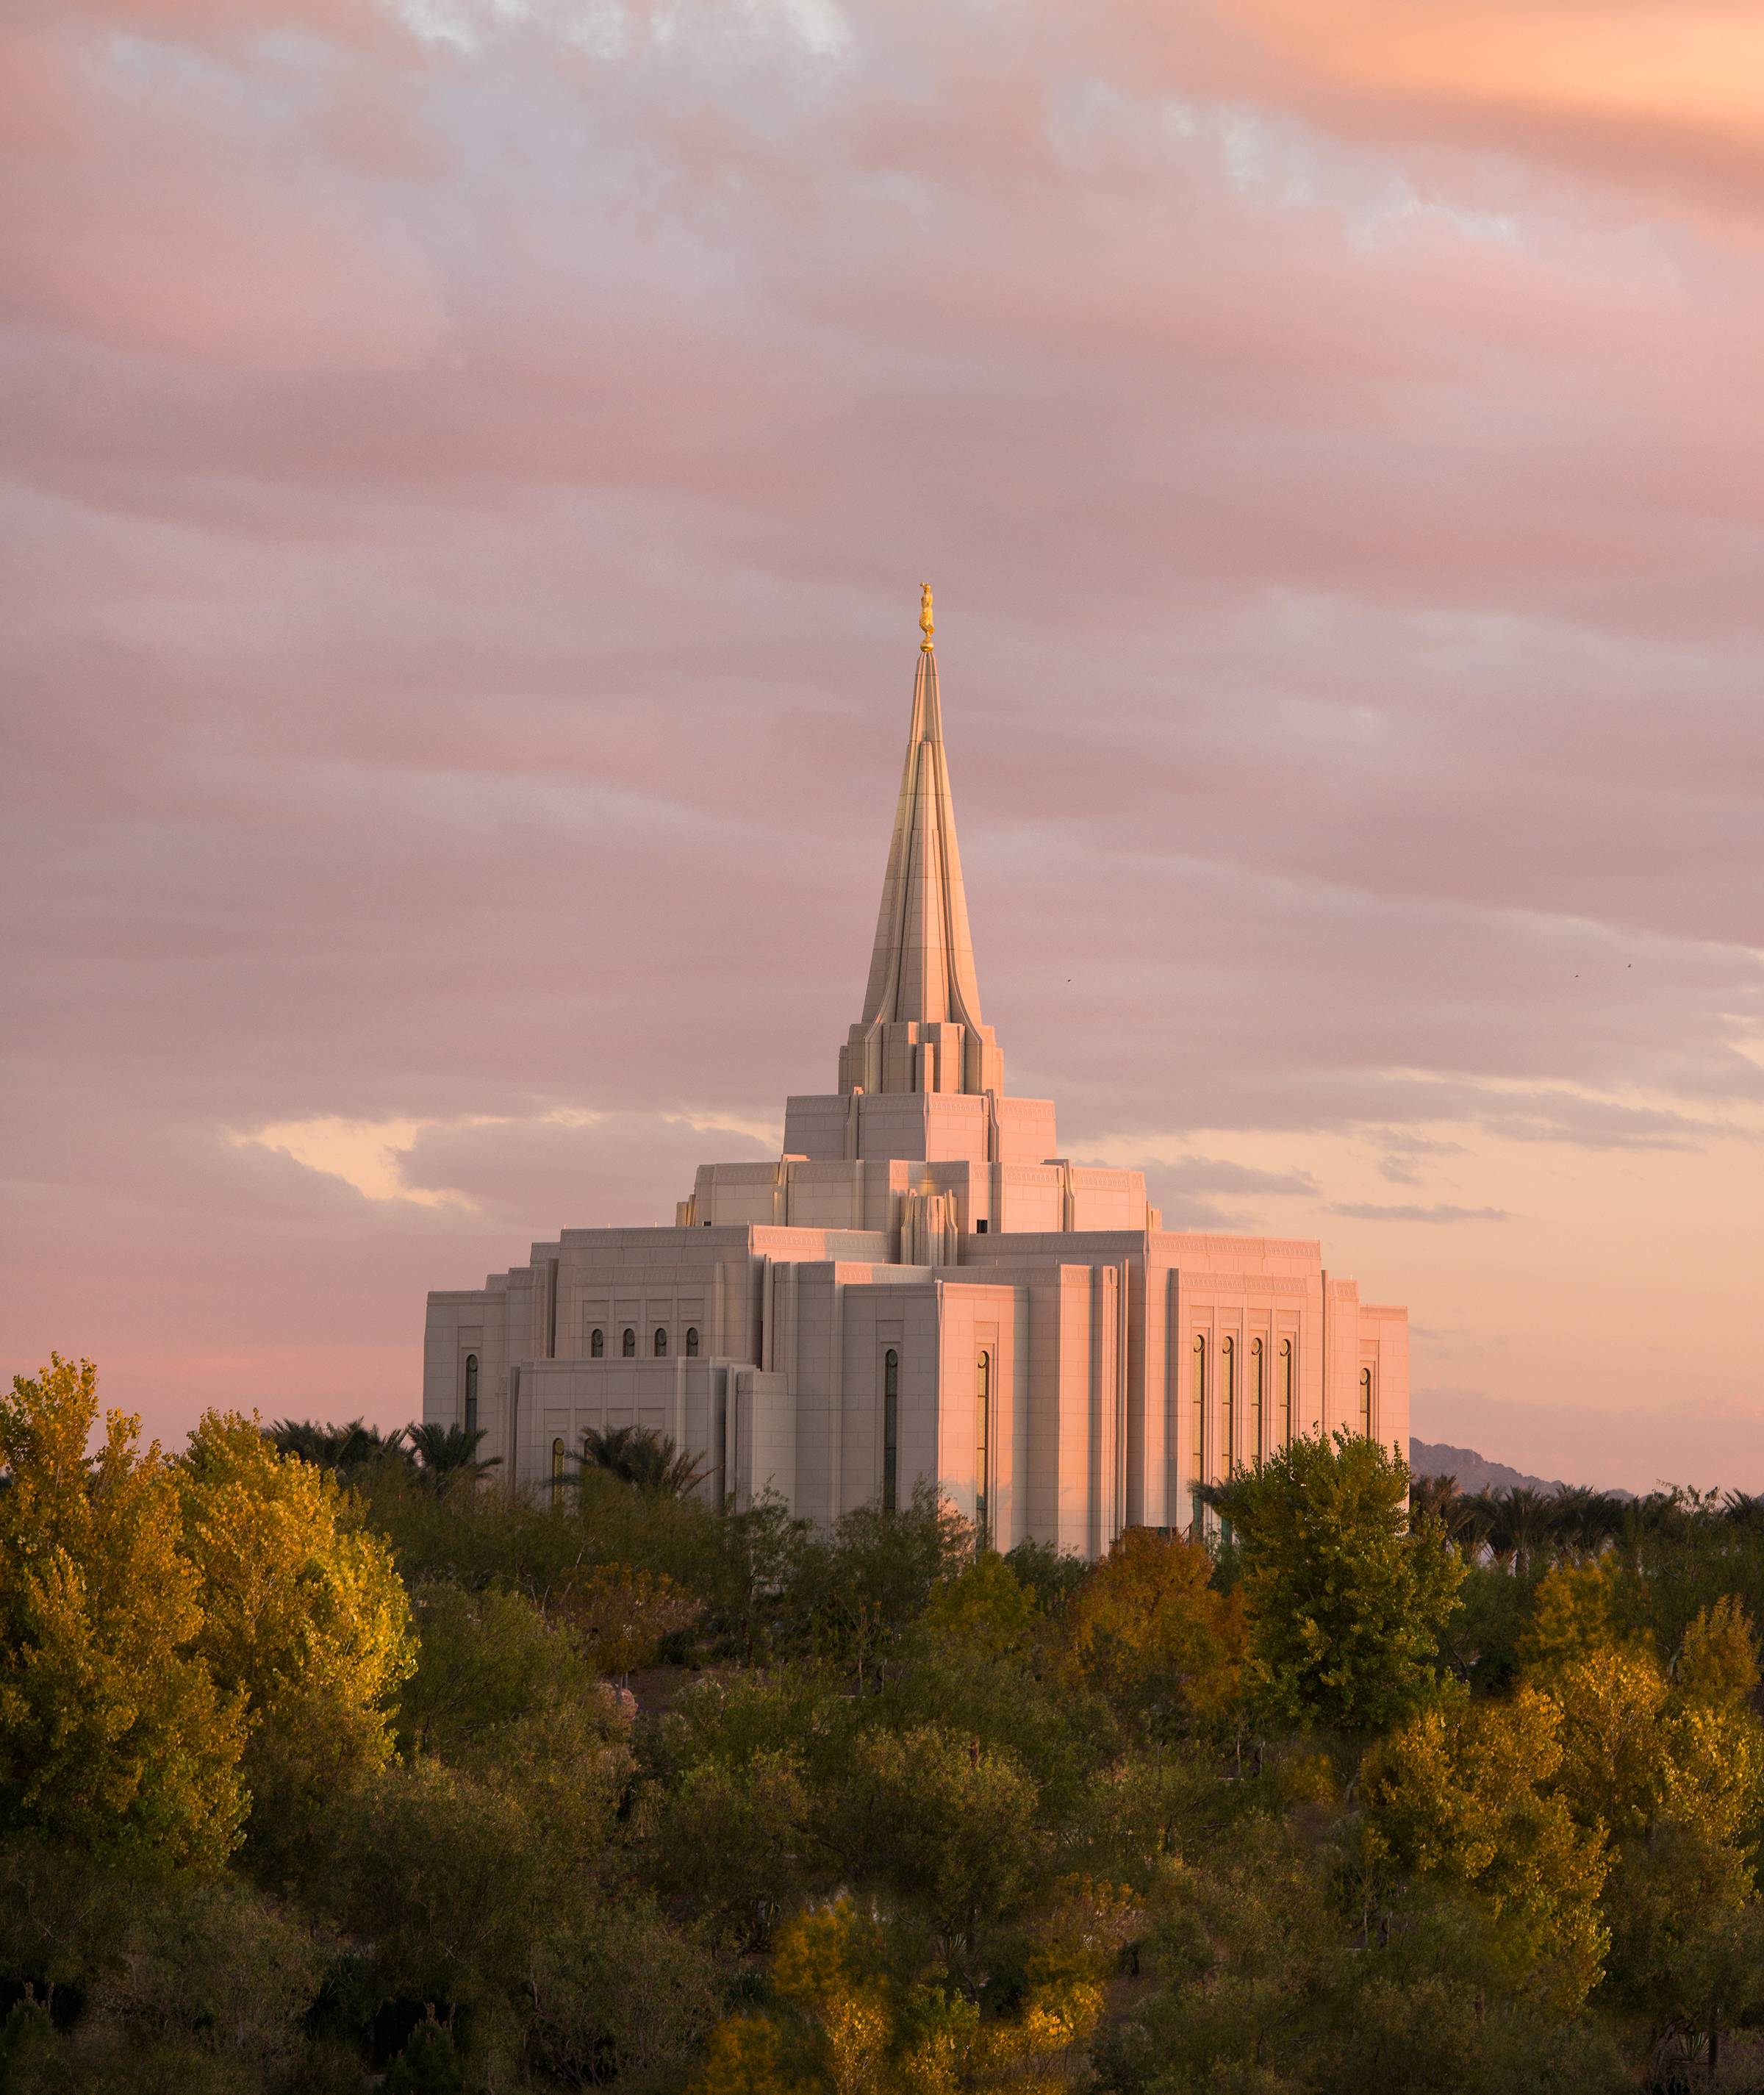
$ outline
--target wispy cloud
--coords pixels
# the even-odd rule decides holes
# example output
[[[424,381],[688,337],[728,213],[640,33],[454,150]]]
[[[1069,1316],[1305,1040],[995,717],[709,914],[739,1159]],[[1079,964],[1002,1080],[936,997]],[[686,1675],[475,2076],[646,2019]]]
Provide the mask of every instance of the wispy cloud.
[[[1324,1211],[1330,1214],[1361,1221],[1431,1224],[1483,1222],[1502,1222],[1513,1219],[1505,1210],[1492,1208],[1469,1208],[1444,1204],[1430,1206],[1414,1204],[1381,1204],[1368,1203],[1330,1204]]]

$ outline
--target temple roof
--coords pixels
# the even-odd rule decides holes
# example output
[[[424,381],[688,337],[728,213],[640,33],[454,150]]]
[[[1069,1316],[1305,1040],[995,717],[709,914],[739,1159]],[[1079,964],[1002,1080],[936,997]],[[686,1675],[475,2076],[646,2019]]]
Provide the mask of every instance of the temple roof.
[[[865,1026],[895,1021],[953,1021],[978,1031],[982,1016],[942,730],[936,660],[929,636],[919,656],[908,741],[885,878],[861,1023]]]

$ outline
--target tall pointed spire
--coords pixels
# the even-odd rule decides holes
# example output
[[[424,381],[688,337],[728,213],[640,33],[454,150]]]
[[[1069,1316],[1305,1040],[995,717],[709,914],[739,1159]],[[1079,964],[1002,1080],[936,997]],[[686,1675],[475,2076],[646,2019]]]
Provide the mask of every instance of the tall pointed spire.
[[[840,1091],[978,1092],[1002,1090],[1002,1059],[991,1028],[982,1023],[943,737],[930,589],[922,587],[921,626],[926,636],[919,656],[908,745],[862,1016],[840,1054]]]

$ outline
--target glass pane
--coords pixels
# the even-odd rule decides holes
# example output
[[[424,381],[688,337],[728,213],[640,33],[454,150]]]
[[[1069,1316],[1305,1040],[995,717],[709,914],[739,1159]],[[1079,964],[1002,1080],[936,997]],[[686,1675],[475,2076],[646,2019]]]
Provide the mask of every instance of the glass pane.
[[[1194,1483],[1204,1480],[1205,1376],[1205,1341],[1203,1335],[1195,1335],[1191,1352],[1191,1478]]]

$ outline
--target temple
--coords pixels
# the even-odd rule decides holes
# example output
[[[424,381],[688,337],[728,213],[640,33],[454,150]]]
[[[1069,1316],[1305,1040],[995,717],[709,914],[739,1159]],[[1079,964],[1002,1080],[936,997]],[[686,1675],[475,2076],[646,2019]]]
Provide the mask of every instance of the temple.
[[[926,591],[908,741],[862,1009],[837,1054],[838,1091],[787,1100],[782,1154],[774,1161],[703,1164],[672,1226],[568,1230],[479,1288],[429,1296],[423,1417],[481,1430],[511,1479],[542,1487],[564,1480],[586,1430],[648,1426],[703,1460],[706,1491],[745,1507],[769,1490],[817,1522],[866,1505],[904,1505],[919,1483],[937,1486],[1000,1549],[1028,1538],[1095,1557],[1130,1524],[1183,1528],[1207,1517],[1191,1492],[1302,1431],[1345,1426],[1407,1448],[1409,1401],[1406,1310],[1361,1302],[1355,1281],[1324,1270],[1317,1242],[1165,1230],[1139,1171],[1076,1165],[1060,1155],[1053,1102],[1009,1097],[995,1030],[982,1019],[942,729],[930,592]]]

